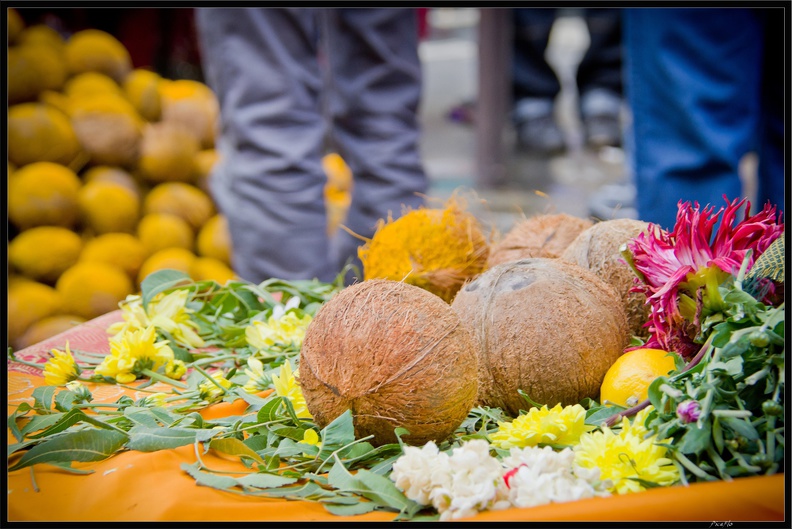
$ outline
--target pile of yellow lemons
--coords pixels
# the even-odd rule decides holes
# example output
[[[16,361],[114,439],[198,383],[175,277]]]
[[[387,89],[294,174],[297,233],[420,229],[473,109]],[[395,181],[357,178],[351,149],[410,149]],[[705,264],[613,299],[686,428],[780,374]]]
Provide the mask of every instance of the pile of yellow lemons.
[[[65,38],[58,31],[44,24],[26,26],[18,11],[8,9],[8,197],[10,232],[9,244],[8,345],[22,349],[79,323],[117,309],[119,301],[139,291],[142,279],[163,267],[182,270],[196,280],[212,279],[222,284],[236,277],[231,264],[232,247],[227,219],[218,212],[209,192],[208,178],[220,155],[214,150],[220,108],[212,89],[197,80],[169,80],[150,70],[133,67],[128,50],[113,36],[96,28],[78,31]],[[331,153],[322,161],[329,178],[325,191],[331,233],[343,221],[351,191],[351,172],[339,155]]]
[[[133,68],[128,50],[113,36],[95,28],[79,31],[66,38],[48,25],[26,25],[16,10],[8,9],[8,213],[11,230],[9,242],[8,345],[21,349],[75,325],[118,308],[119,301],[139,290],[142,279],[157,269],[172,268],[184,271],[196,280],[213,279],[222,284],[235,277],[231,262],[231,242],[226,219],[217,210],[208,190],[208,176],[219,155],[214,149],[219,107],[215,95],[205,84],[192,80],[167,80],[153,71]]]

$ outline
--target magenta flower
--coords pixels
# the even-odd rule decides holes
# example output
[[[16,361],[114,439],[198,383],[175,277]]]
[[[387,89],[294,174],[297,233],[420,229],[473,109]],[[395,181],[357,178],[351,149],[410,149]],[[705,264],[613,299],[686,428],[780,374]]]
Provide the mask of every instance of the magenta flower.
[[[767,203],[759,213],[750,217],[750,204],[746,199],[730,201],[724,196],[727,206],[713,214],[714,206],[708,206],[701,210],[698,203],[679,202],[676,223],[672,232],[668,232],[653,224],[647,230],[628,242],[627,246],[632,255],[632,264],[638,275],[633,291],[644,293],[651,308],[650,320],[647,324],[651,335],[644,346],[676,352],[689,360],[701,347],[696,341],[702,318],[721,309],[723,304],[717,287],[730,276],[736,276],[748,250],[752,250],[747,269],[784,230],[781,214],[776,215],[776,207]],[[734,226],[737,210],[746,203],[744,218]],[[723,213],[719,228],[713,237],[713,229]]]
[[[676,413],[683,423],[691,423],[696,421],[699,419],[701,412],[699,403],[694,400],[688,400],[680,403],[677,407]]]

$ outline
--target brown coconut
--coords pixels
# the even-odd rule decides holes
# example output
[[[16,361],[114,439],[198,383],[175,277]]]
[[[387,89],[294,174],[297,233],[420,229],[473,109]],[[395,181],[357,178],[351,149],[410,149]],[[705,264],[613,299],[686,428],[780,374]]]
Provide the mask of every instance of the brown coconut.
[[[299,381],[309,410],[319,426],[324,427],[347,410],[351,410],[357,438],[373,435],[371,443],[377,445],[396,442],[395,428],[404,427],[411,433],[401,438],[407,443],[421,445],[431,440],[439,443],[452,434],[472,409],[477,393],[475,345],[469,332],[449,305],[439,297],[421,288],[397,281],[378,279],[365,281],[345,288],[322,307],[307,329],[300,354]]]
[[[478,404],[502,409],[513,416],[530,406],[517,391],[522,390],[534,401],[551,407],[557,404],[572,405],[587,397],[596,398],[606,372],[628,344],[629,336],[625,311],[616,292],[591,272],[563,260],[546,258],[533,258],[495,266],[461,289],[451,306],[472,331],[478,343],[478,371],[479,385]]]
[[[592,221],[562,213],[557,214],[542,214],[520,220],[512,228],[499,242],[492,247],[488,260],[488,267],[527,258],[539,257],[554,258],[559,256],[578,234],[592,225]]]
[[[649,223],[632,219],[613,219],[596,223],[579,234],[561,255],[561,259],[571,262],[589,270],[611,286],[619,293],[627,314],[631,334],[644,338],[648,336],[648,329],[643,326],[649,320],[650,306],[646,304],[645,294],[629,291],[635,284],[636,276],[624,259],[620,252],[621,246],[647,229]]]

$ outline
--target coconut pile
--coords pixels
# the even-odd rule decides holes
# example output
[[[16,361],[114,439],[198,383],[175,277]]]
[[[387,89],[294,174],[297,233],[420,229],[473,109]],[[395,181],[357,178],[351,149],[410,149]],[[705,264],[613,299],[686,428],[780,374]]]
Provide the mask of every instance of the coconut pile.
[[[360,250],[366,280],[345,289],[323,306],[308,328],[300,357],[300,381],[309,409],[321,427],[350,409],[358,436],[371,436],[376,445],[395,441],[394,429],[401,426],[410,432],[401,439],[411,444],[439,442],[452,435],[475,405],[497,408],[514,417],[531,406],[521,393],[537,404],[572,405],[586,398],[598,399],[604,375],[627,347],[633,335],[644,335],[648,315],[643,299],[631,291],[634,276],[619,252],[624,244],[649,227],[647,223],[629,220],[593,221],[562,214],[543,214],[523,219],[495,243],[487,241],[484,228],[453,199],[442,208],[425,208],[395,221],[382,222],[375,236]],[[431,269],[453,270],[445,276],[463,277],[452,291],[425,279]],[[460,219],[468,224],[459,230]]]

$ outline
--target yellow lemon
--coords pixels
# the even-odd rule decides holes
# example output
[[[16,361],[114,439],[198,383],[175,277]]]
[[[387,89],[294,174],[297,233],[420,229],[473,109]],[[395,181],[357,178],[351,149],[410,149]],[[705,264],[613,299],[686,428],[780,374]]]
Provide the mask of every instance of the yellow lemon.
[[[164,269],[172,269],[181,271],[189,275],[190,269],[197,257],[194,253],[183,248],[171,247],[156,252],[145,260],[140,270],[138,277],[139,286],[147,276],[156,271]]]
[[[134,287],[132,282],[125,271],[118,267],[108,264],[99,262],[81,261],[67,270],[61,275],[56,284],[56,289],[62,295],[65,313],[76,314],[88,320],[117,309],[119,302],[134,293]]]
[[[176,247],[191,251],[194,246],[194,235],[193,230],[188,222],[179,216],[165,213],[153,213],[143,216],[137,227],[138,238],[146,249],[147,255],[151,255],[166,248]]]
[[[8,114],[8,159],[17,166],[21,166],[38,161],[48,161],[69,166],[74,169],[72,165],[81,153],[81,147],[74,129],[69,119],[64,113],[49,105],[41,103],[23,103],[18,105],[10,106]]]
[[[104,73],[118,82],[122,82],[125,77],[132,69],[131,58],[128,51],[120,41],[108,33],[97,29],[84,29],[73,34],[66,43],[66,61],[72,75],[90,71],[94,71]]]
[[[36,162],[20,168],[8,182],[8,215],[10,220],[23,230],[38,226],[50,225],[73,228],[79,218],[78,193],[82,184],[78,176],[70,169],[62,165],[49,162]]]
[[[232,246],[230,232],[227,219],[223,214],[217,214],[209,219],[201,228],[197,236],[197,251],[200,256],[214,258],[229,266],[231,265],[231,254]]]
[[[140,199],[135,193],[123,185],[108,181],[96,180],[84,185],[79,191],[78,200],[81,214],[86,227],[90,228],[97,234],[116,232],[134,233],[139,219],[140,209]]]
[[[51,287],[38,282],[20,278],[9,285],[7,304],[8,344],[19,348],[18,341],[32,325],[44,318],[58,314],[62,311],[63,302],[61,294]]]
[[[69,229],[55,226],[40,226],[23,231],[8,244],[8,262],[23,275],[29,278],[48,283],[54,283],[62,273],[77,261],[82,250],[83,242],[79,235]]]
[[[600,397],[601,402],[605,404],[609,403],[631,407],[647,398],[649,385],[658,377],[667,375],[675,369],[674,354],[660,349],[643,348],[630,351],[619,357],[606,373],[601,386]]]

